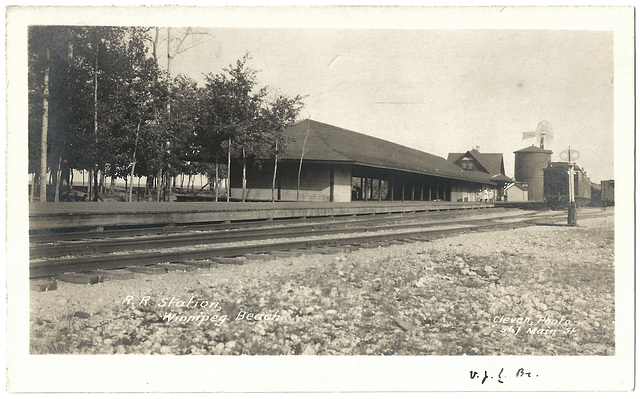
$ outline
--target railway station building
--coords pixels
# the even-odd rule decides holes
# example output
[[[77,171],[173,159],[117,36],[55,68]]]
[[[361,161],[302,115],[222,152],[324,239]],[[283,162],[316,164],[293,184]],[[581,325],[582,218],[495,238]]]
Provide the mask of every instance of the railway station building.
[[[283,154],[279,157],[276,182],[273,197],[279,201],[314,201],[337,202],[366,201],[437,201],[468,202],[481,200],[477,195],[484,190],[495,190],[503,183],[495,180],[494,175],[481,170],[466,170],[446,159],[411,148],[317,121],[306,119],[287,129],[284,134],[288,141]],[[261,160],[260,167],[247,165],[245,201],[270,201],[272,197],[274,160]],[[241,200],[243,195],[241,167],[231,168],[231,199]]]

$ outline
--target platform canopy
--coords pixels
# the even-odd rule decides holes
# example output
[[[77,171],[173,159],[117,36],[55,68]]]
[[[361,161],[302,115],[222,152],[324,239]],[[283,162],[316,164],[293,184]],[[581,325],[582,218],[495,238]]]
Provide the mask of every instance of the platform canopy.
[[[348,163],[368,167],[372,167],[453,179],[495,185],[491,174],[475,171],[465,171],[444,158],[364,134],[308,119],[305,119],[284,131],[284,135],[290,139],[284,154],[279,159],[284,160],[300,160],[301,156],[307,161],[334,163]]]

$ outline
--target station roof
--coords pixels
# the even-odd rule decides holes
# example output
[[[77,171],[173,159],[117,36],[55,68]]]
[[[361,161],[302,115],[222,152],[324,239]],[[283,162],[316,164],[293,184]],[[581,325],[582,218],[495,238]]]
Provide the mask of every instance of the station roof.
[[[481,183],[496,184],[492,179],[492,174],[475,171],[464,171],[444,158],[384,140],[313,120],[306,119],[285,130],[283,134],[291,139],[286,148],[285,152],[279,159],[284,160],[300,160],[304,145],[304,160],[324,162],[350,163],[363,166],[380,168]]]

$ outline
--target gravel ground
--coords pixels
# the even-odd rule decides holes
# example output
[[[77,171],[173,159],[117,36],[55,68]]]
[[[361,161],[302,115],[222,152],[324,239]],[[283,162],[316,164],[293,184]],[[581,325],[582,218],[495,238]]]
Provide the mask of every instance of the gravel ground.
[[[126,354],[369,355],[614,355],[614,217],[606,217],[580,220],[580,227],[538,226],[499,232],[470,233],[462,236],[333,254],[316,254],[284,259],[248,261],[244,266],[226,265],[190,272],[173,272],[162,275],[138,275],[134,280],[110,281],[90,286],[59,282],[57,291],[31,292],[30,353]]]

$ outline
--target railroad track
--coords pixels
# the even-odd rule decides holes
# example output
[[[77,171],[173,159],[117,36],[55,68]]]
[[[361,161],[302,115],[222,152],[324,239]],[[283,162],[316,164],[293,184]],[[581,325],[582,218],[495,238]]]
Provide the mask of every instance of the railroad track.
[[[476,215],[491,212],[498,213],[507,211],[506,209],[486,208],[484,209],[446,211],[444,212],[437,210],[405,211],[390,213],[368,213],[345,216],[320,216],[305,218],[293,218],[271,220],[240,221],[182,224],[180,225],[170,224],[134,227],[126,226],[121,227],[111,226],[102,230],[63,232],[48,231],[40,232],[32,232],[29,239],[31,244],[64,242],[69,241],[81,241],[110,238],[158,235],[193,232],[212,231],[279,226],[321,224],[340,223],[340,221],[351,223],[355,221],[359,223],[377,223],[381,221],[406,221],[407,217],[418,218],[427,217],[431,220],[439,220],[468,215]]]
[[[470,214],[460,217],[435,220],[429,216],[414,215],[409,219],[401,215],[383,216],[346,220],[300,221],[296,223],[257,227],[252,223],[240,228],[220,230],[220,225],[211,231],[162,232],[150,230],[135,231],[141,236],[93,239],[77,242],[65,240],[58,242],[32,242],[30,250],[30,278],[34,279],[72,272],[84,272],[200,260],[212,260],[220,262],[241,262],[240,257],[255,254],[276,254],[287,257],[286,251],[297,251],[289,254],[297,254],[305,250],[332,247],[348,250],[362,246],[385,245],[384,243],[434,239],[474,231],[509,229],[538,224],[561,224],[566,221],[566,214],[557,212],[511,212],[507,211]],[[581,219],[603,215],[603,211],[581,214]]]
[[[465,222],[481,223],[483,215],[490,216],[486,213],[457,217],[433,217],[422,214],[364,217],[350,218],[346,220],[322,220],[311,222],[300,221],[285,223],[256,224],[248,223],[231,228],[218,225],[212,226],[175,229],[170,227],[163,230],[151,229],[137,229],[133,235],[122,236],[122,231],[118,231],[115,237],[108,233],[94,234],[92,238],[81,239],[74,233],[72,241],[67,238],[57,241],[40,238],[30,249],[30,258],[57,257],[131,251],[147,249],[159,249],[192,245],[217,244],[253,240],[337,234],[362,233],[384,229],[395,230],[410,228],[419,228]],[[493,220],[500,220],[506,217],[514,217],[510,212],[505,215],[491,215]],[[523,215],[530,215],[534,212],[528,212]]]

